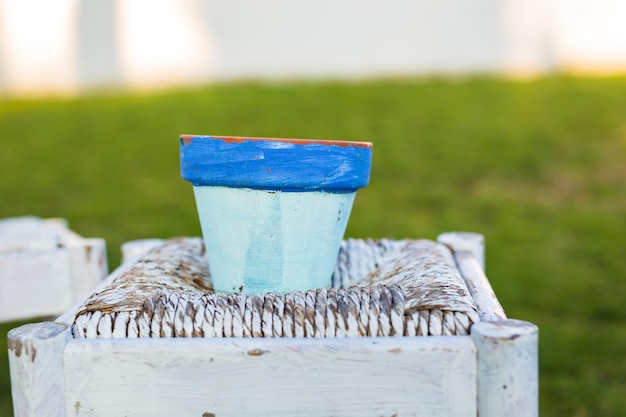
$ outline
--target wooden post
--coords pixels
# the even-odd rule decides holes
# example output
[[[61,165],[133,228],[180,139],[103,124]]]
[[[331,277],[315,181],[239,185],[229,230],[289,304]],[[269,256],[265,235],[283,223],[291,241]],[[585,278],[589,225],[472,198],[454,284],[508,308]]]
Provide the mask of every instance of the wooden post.
[[[450,247],[456,252],[468,252],[478,261],[481,268],[485,271],[484,238],[482,234],[470,232],[449,232],[440,234],[437,238],[437,241]]]
[[[8,334],[9,362],[14,412],[15,417],[65,417],[63,352],[67,343],[71,337],[70,327],[65,324],[53,322],[44,322],[36,324],[28,324],[11,330]]]
[[[475,344],[478,352],[478,416],[483,417],[538,417],[538,327],[528,322],[516,320],[503,320],[494,322],[478,322],[471,327],[471,337]]]
[[[76,302],[88,296],[91,292],[108,274],[106,246],[105,240],[100,238],[83,238],[78,236],[78,239],[68,239],[66,245],[66,249],[70,256],[70,274],[72,281],[72,302]]]
[[[482,417],[538,417],[538,328],[533,324],[523,321],[508,319],[493,290],[484,272],[484,238],[482,234],[463,232],[450,232],[438,236],[438,242],[445,244],[453,250],[457,265],[475,302],[481,322],[471,325],[471,337],[475,344],[478,352],[478,415]]]
[[[121,245],[122,259],[122,263],[130,262],[136,260],[140,257],[144,255],[152,249],[160,245],[164,242],[162,239],[143,239],[139,240],[135,240],[126,242]]]

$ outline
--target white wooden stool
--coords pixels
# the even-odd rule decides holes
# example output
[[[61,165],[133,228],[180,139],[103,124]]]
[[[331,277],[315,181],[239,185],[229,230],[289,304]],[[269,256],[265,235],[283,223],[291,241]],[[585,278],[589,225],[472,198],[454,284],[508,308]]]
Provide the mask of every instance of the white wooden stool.
[[[198,247],[186,240],[184,253],[172,252],[173,245],[154,240],[125,244],[126,261],[89,297],[53,322],[22,326],[9,332],[9,353],[15,416],[219,416],[408,416],[493,417],[538,415],[537,327],[527,322],[507,319],[483,271],[483,236],[469,233],[445,233],[432,245],[432,256],[420,251],[430,244],[382,242],[345,242],[339,257],[333,285],[344,289],[315,290],[297,294],[245,296],[205,293]],[[351,248],[361,246],[368,256],[357,255]]]
[[[89,294],[107,275],[106,245],[103,239],[94,238],[86,239],[70,230],[64,219],[49,219],[43,220],[36,217],[25,216],[0,220],[0,322],[61,314]]]

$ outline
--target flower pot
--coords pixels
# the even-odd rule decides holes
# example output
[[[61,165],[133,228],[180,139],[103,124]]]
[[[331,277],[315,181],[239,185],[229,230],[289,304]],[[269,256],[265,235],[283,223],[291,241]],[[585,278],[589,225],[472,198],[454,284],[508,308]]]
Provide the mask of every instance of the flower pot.
[[[358,142],[232,137],[182,135],[180,141],[181,174],[183,178],[192,183],[209,262],[209,268],[215,292],[283,292],[328,287],[357,189],[366,186],[369,180],[372,143]]]

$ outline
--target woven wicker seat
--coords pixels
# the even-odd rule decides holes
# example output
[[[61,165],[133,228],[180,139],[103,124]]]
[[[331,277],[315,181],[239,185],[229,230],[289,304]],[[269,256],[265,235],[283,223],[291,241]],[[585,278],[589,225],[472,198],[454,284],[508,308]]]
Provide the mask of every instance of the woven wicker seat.
[[[121,338],[142,337],[319,337],[467,335],[471,325],[479,320],[476,306],[448,248],[444,245],[426,240],[347,240],[342,243],[330,288],[287,293],[241,294],[213,294],[202,240],[198,238],[183,238],[165,241],[141,257],[102,290],[91,295],[77,312],[72,329],[75,338],[107,337]]]

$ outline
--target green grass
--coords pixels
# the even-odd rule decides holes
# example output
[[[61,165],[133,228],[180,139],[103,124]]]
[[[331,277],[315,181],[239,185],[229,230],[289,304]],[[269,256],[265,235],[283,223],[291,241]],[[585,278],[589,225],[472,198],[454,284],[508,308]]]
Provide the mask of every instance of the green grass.
[[[178,135],[188,133],[374,141],[374,159],[370,186],[358,194],[346,235],[357,237],[434,237],[441,232],[455,230],[479,231],[486,236],[488,276],[509,316],[534,322],[540,327],[540,407],[542,416],[626,416],[626,331],[626,120],[626,77],[595,79],[556,77],[526,82],[481,78],[462,80],[432,79],[374,81],[359,83],[243,84],[213,86],[195,90],[143,95],[110,95],[69,100],[0,102],[0,197],[0,217],[30,214],[45,217],[66,217],[72,228],[84,236],[106,238],[111,268],[118,264],[120,243],[132,239],[200,234],[190,185],[180,179],[178,161]],[[10,389],[5,354],[0,362],[0,416],[10,415]],[[0,326],[0,351],[6,351],[4,334],[16,323]]]

